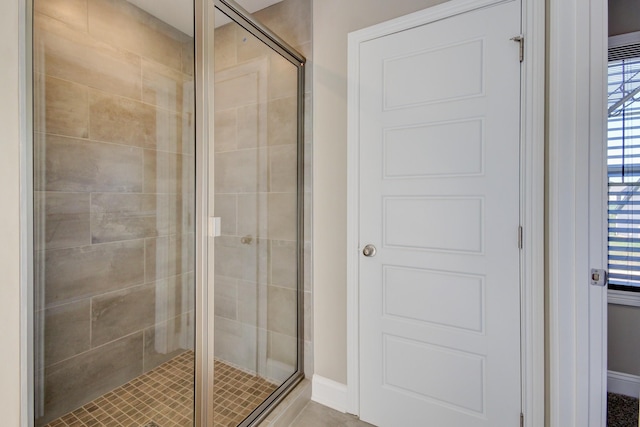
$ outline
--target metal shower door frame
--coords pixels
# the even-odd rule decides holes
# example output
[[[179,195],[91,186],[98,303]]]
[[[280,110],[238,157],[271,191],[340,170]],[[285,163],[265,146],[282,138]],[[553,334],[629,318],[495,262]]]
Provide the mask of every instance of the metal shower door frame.
[[[196,126],[196,314],[195,425],[199,427],[213,426],[213,365],[214,361],[213,336],[214,327],[213,300],[214,270],[208,266],[214,266],[214,238],[208,236],[206,225],[209,217],[213,217],[213,167],[214,155],[212,147],[214,131],[214,70],[213,57],[215,22],[215,9],[219,10],[284,58],[297,67],[297,249],[297,362],[296,371],[238,426],[247,427],[257,425],[265,419],[270,413],[304,377],[304,294],[303,290],[304,274],[304,121],[305,57],[265,26],[256,20],[252,15],[233,0],[195,0]]]

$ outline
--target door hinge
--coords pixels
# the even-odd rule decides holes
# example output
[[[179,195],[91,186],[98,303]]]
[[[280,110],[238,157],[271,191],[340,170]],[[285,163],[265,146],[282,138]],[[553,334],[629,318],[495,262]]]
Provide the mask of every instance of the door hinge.
[[[523,248],[523,228],[524,227],[520,226],[518,228],[518,248],[521,249]]]
[[[521,35],[512,38],[509,40],[519,43],[519,61],[523,63],[524,57],[524,37]]]
[[[524,415],[522,412],[520,415],[520,427],[524,427]]]

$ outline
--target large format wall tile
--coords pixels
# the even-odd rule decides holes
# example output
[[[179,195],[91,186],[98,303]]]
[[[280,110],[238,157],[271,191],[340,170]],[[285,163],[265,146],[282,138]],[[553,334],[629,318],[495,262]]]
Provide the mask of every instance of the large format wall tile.
[[[181,47],[182,72],[190,76],[194,76],[195,50],[195,43],[192,37],[187,37],[187,41],[183,43]]]
[[[87,0],[39,0],[34,2],[34,11],[44,14],[61,21],[79,31],[87,32]]]
[[[221,233],[227,235],[236,235],[237,229],[237,194],[217,194],[214,198],[214,217],[221,217]]]
[[[257,341],[258,331],[256,327],[220,317],[216,317],[214,321],[216,325],[216,330],[214,334],[214,347],[215,357],[225,360],[252,372],[257,372],[257,356],[258,352]]]
[[[36,104],[44,101],[44,108],[36,108],[34,116],[34,127],[36,131],[73,137],[82,138],[88,138],[88,89],[84,86],[55,78],[38,74],[35,79],[39,80],[37,87],[44,91],[44,97],[40,93],[36,98]]]
[[[287,60],[277,54],[274,53],[269,56],[269,65],[270,69],[269,74],[269,100],[288,97],[297,97],[297,68]]]
[[[266,191],[268,183],[267,176],[268,154],[265,148],[216,153],[214,169],[215,177],[215,193],[237,193]]]
[[[48,135],[46,139],[45,159],[46,163],[46,172],[44,188],[38,187],[44,185],[37,179],[35,184],[37,190],[80,192],[102,191],[107,192],[142,192],[142,150],[138,148],[115,145]]]
[[[191,156],[193,159],[195,155],[195,112],[182,112],[182,153]],[[193,103],[195,96],[193,92],[195,87],[193,81],[184,86],[188,94],[189,103]]]
[[[177,321],[176,317],[186,315],[194,309],[193,298],[193,285],[193,274],[189,274],[161,280],[152,284],[130,288],[120,291],[97,296],[92,299],[92,346],[94,347],[137,331],[152,327],[156,324],[164,323],[170,320]],[[145,347],[148,340],[148,330],[145,330]],[[181,330],[182,335],[188,330]],[[176,349],[172,347],[171,351]]]
[[[296,242],[290,241],[281,241],[271,240],[270,263],[270,284],[296,289],[297,283],[297,246]]]
[[[253,59],[270,55],[272,53],[271,49],[246,30],[235,24],[236,29],[235,33],[236,43],[235,42],[237,59],[238,63],[246,62]]]
[[[156,281],[155,283],[156,291],[156,311],[158,320],[165,320],[188,312],[194,310],[195,306],[195,284],[193,271],[187,273]]]
[[[51,308],[45,310],[44,319],[45,323],[44,356],[44,365],[48,366],[87,351],[90,349],[90,301],[86,299],[84,300]]]
[[[173,358],[186,350],[193,349],[194,321],[194,312],[190,311],[163,322],[159,322],[144,331],[144,363],[143,368],[145,373],[146,372]]]
[[[90,216],[89,212],[90,202],[90,195],[85,193],[43,192],[37,191],[34,195],[34,246],[36,250],[66,248],[88,245],[91,241],[90,232]]]
[[[226,236],[225,235],[214,238],[215,252],[215,259],[214,270],[216,275],[218,275],[233,278],[239,278],[242,276],[243,256],[243,248],[240,243],[240,239],[236,236]]]
[[[143,333],[138,333],[95,349],[47,368],[45,372],[45,389],[44,402],[46,417],[42,422],[54,419],[86,403],[142,374],[142,359]]]
[[[174,194],[104,193],[93,193],[91,200],[91,229],[92,243],[100,243],[166,235],[177,231],[176,223],[182,218],[182,197]]]
[[[268,331],[277,332],[294,337],[296,336],[297,326],[297,291],[290,289],[273,286],[268,286],[267,295],[268,300],[267,307]]]
[[[231,151],[237,149],[236,134],[237,136],[237,109],[231,108],[233,109],[221,110],[216,110],[214,114],[214,152]]]
[[[182,57],[184,44],[189,42],[189,37],[177,31],[172,27],[160,21],[129,3],[116,0],[89,0],[88,17],[89,31],[91,35],[114,45],[130,51],[180,71],[183,69]]]
[[[257,12],[256,15],[262,22],[284,40],[292,46],[296,46],[311,41],[312,36],[311,32],[312,28],[310,24],[311,8],[311,0],[285,0],[281,2]]]
[[[257,283],[266,283],[268,275],[268,250],[269,248],[267,240],[252,238],[251,243],[247,244],[241,243],[241,239],[236,236],[220,236],[215,238],[215,270],[216,274],[227,277],[234,278]]]
[[[145,260],[145,265],[146,281],[148,282],[163,278],[175,276],[192,271],[194,263],[194,238],[193,234],[182,234],[146,239]]]
[[[297,229],[297,198],[295,193],[270,193],[268,196],[268,210],[269,214],[268,227],[268,235],[270,239],[295,241],[297,237],[296,235]]]
[[[268,202],[268,193],[240,193],[237,197],[237,233],[241,236],[251,236],[266,239],[268,235],[268,223],[269,219]]]
[[[159,280],[149,285],[154,288],[154,299],[151,304],[154,314],[154,323],[162,323],[177,316],[181,316],[194,310],[195,306],[195,297],[194,276],[193,272],[187,273]]]
[[[278,193],[287,192],[292,193],[296,192],[298,183],[297,157],[298,153],[296,144],[284,145],[269,147],[269,191]]]
[[[183,182],[184,177],[193,181],[192,172],[194,167],[193,162],[193,157],[180,154],[169,153],[152,150],[144,150],[144,191],[148,193],[182,193],[185,188],[194,188],[190,182]]]
[[[214,42],[214,66],[216,71],[231,67],[237,63],[236,44],[236,30],[237,24],[233,23],[230,23],[223,26],[216,28]],[[224,15],[216,9],[215,14],[216,19]]]
[[[266,120],[260,118],[260,114],[265,115],[263,110],[264,104],[251,104],[237,108],[237,145],[238,149],[242,149],[255,148],[266,145],[266,133],[263,125],[261,128],[261,124]]]
[[[258,96],[258,74],[255,72],[254,72],[227,79],[216,83],[215,106],[215,110],[224,110],[257,103],[259,101]]]
[[[120,338],[133,332],[140,331],[156,323],[156,286],[152,284],[129,288],[125,290],[98,295],[92,298],[91,311],[91,347],[97,347],[106,343]],[[159,322],[165,319],[157,319]]]
[[[91,215],[92,227],[92,234],[91,232],[92,243],[103,243],[152,237],[160,235],[167,235],[169,232],[169,224],[166,220],[161,222],[155,215],[146,216],[131,214],[98,213]]]
[[[185,133],[187,127],[185,122],[183,125],[183,115],[167,109],[162,108],[154,109],[153,124],[155,128],[155,140],[147,147],[174,153],[187,153],[190,151]]]
[[[184,109],[188,111],[194,110],[191,105],[185,105],[185,94],[184,87],[186,83],[192,80],[192,77],[186,75],[173,69],[151,61],[142,59],[142,78],[143,90],[142,95],[143,101],[169,111],[182,112]]]
[[[118,96],[114,96],[91,90],[89,99],[90,105],[90,138],[94,140],[110,142],[172,152],[182,152],[182,116],[174,111],[158,108],[148,104]]]
[[[185,293],[193,291],[193,287],[188,284],[193,281],[193,275],[182,275],[160,280],[153,283],[141,286],[137,286],[120,291],[99,295],[92,298],[91,309],[91,346],[95,347],[141,330],[148,328],[157,323],[162,323],[193,310],[193,298]]]
[[[112,142],[146,148],[156,148],[156,129],[157,123],[156,110],[153,106],[137,101],[96,91],[90,91],[90,139],[98,141]]]
[[[297,339],[295,336],[285,335],[277,332],[269,331],[268,334],[269,338],[268,357],[290,366],[294,370],[297,363]]]
[[[297,98],[293,96],[268,101],[268,145],[296,144],[297,140]]]
[[[237,284],[237,298],[238,312],[237,317],[240,322],[257,326],[261,328],[266,328],[266,324],[261,324],[259,321],[259,317],[262,313],[262,307],[266,307],[266,286],[253,282],[240,280]]]
[[[141,99],[141,75],[140,71],[141,63],[140,57],[122,51],[89,36],[85,33],[74,31],[60,22],[40,14],[34,14],[35,41],[41,48],[34,57],[34,67],[36,71],[55,77],[78,83],[107,92],[124,96],[135,99]]]
[[[126,242],[87,246],[78,248],[50,250],[46,251],[44,264],[46,289],[45,294],[45,300],[48,305],[57,304],[88,297],[108,291],[120,289],[133,285],[143,283],[144,277],[144,245],[142,239]]]
[[[238,301],[237,290],[237,279],[216,275],[214,281],[215,281],[214,292],[214,312],[215,316],[223,317],[232,320],[237,320]]]

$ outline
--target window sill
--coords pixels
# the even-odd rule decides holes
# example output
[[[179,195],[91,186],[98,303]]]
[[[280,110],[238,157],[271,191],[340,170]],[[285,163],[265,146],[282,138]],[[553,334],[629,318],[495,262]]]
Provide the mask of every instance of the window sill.
[[[613,304],[631,306],[640,307],[640,292],[633,292],[614,290],[608,290],[608,303]]]

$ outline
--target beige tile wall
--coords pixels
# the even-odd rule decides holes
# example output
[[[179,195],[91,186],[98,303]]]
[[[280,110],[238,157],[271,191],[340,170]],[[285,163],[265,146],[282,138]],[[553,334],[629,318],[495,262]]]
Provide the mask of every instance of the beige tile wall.
[[[122,0],[35,0],[34,44],[35,116],[36,334],[37,425],[41,425],[150,370],[193,345],[193,193],[194,189],[193,128],[193,39]]]
[[[297,84],[296,67],[272,51],[239,26],[232,23],[215,30],[215,67],[216,71],[215,104],[215,215],[222,218],[222,236],[216,239],[215,294],[215,352],[217,357],[276,381],[282,381],[295,370],[297,341],[296,318],[296,222],[297,155],[296,138]],[[280,3],[256,13],[255,17],[310,59],[311,53],[311,0],[285,0]],[[309,130],[305,134],[305,276],[304,280],[305,320],[304,342],[306,375],[312,375],[311,296],[311,226],[311,94],[308,90],[305,94],[305,124]],[[307,81],[311,77],[307,65]]]

